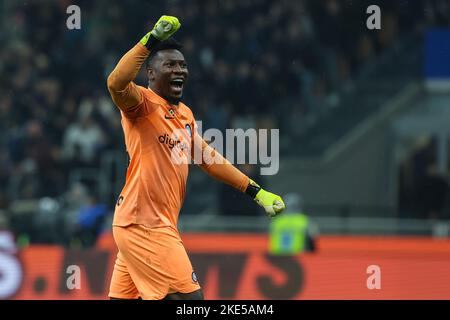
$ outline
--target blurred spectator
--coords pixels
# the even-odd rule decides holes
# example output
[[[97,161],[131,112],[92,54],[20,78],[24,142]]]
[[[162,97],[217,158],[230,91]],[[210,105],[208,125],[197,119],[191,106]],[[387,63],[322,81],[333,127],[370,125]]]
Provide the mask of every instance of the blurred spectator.
[[[65,238],[66,236],[64,232],[64,221],[63,217],[60,213],[60,204],[58,200],[50,197],[46,197],[39,199],[37,208],[33,214],[32,222],[36,232],[32,234],[32,238],[33,242],[44,243],[64,243]]]
[[[71,164],[70,166],[75,168],[80,166],[92,164],[94,160],[98,160],[99,152],[103,146],[104,142],[104,136],[98,124],[94,122],[90,114],[81,115],[79,120],[68,127],[64,135],[63,150],[63,157]]]
[[[71,244],[78,243],[85,247],[89,247],[95,245],[98,236],[101,232],[103,227],[104,222],[109,212],[107,207],[105,204],[99,203],[97,197],[91,193],[88,197],[88,200],[86,204],[80,208],[77,214],[77,218],[72,235]]]
[[[361,65],[379,54],[383,48],[393,45],[399,34],[411,31],[411,24],[422,26],[428,23],[449,26],[449,7],[444,1],[406,2],[379,1],[379,5],[388,9],[383,22],[383,30],[375,35],[364,28],[360,18],[370,2],[315,1],[311,0],[289,1],[250,1],[230,0],[205,3],[199,0],[161,2],[104,0],[79,2],[83,13],[82,30],[66,30],[60,23],[65,20],[67,3],[63,1],[23,2],[4,0],[1,5],[0,70],[0,125],[3,130],[0,140],[0,190],[2,202],[8,204],[16,200],[61,196],[68,188],[70,170],[87,166],[98,168],[103,150],[124,150],[119,111],[113,107],[106,90],[106,77],[120,56],[139,40],[161,13],[165,12],[179,16],[184,26],[177,37],[186,45],[184,50],[190,70],[190,79],[184,99],[194,111],[197,120],[205,120],[205,128],[252,127],[270,117],[273,126],[284,126],[286,141],[300,135],[306,123],[312,123],[329,108],[331,99],[344,81],[351,79]],[[141,72],[136,81],[146,86],[145,73]],[[237,28],[244,20],[247,28]]]
[[[318,228],[303,211],[301,197],[295,193],[289,193],[284,198],[286,210],[282,215],[274,217],[271,221],[270,228],[270,238],[269,251],[273,254],[290,254],[294,255],[304,252],[312,252],[316,251],[316,239],[318,232]]]
[[[218,196],[219,200],[219,213],[226,216],[236,215],[237,216],[262,216],[266,214],[260,206],[257,206],[249,196],[232,188],[229,186],[224,184],[220,184]],[[257,166],[248,164],[236,166],[245,174],[252,178],[264,187],[264,180],[262,176],[256,177],[258,170]]]
[[[74,183],[66,193],[61,201],[64,223],[64,234],[66,234],[64,242],[67,246],[76,247],[88,247],[94,245],[98,235],[102,230],[104,222],[110,212],[106,204],[100,203],[95,191],[91,190],[83,183]]]
[[[448,192],[448,184],[446,178],[439,174],[436,164],[433,163],[428,166],[425,176],[420,179],[418,183],[416,193],[417,205],[421,212],[421,218],[434,219],[432,220],[442,219],[443,211],[446,201],[446,196]]]

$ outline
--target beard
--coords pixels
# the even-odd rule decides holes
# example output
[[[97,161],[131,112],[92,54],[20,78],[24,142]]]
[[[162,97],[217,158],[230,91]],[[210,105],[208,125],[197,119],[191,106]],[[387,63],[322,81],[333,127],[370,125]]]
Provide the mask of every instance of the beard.
[[[178,105],[181,100],[181,97],[177,98],[179,97],[167,97],[166,99],[169,103],[174,105]]]

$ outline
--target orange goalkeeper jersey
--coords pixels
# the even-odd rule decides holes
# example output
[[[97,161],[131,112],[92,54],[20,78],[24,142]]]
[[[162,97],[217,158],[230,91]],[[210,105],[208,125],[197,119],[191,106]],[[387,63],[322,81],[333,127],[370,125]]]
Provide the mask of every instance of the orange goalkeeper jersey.
[[[152,90],[137,86],[143,96],[143,101],[131,111],[121,111],[125,142],[130,161],[126,177],[126,183],[116,205],[114,225],[123,226],[131,224],[145,224],[153,227],[164,226],[176,226],[180,209],[185,196],[185,188],[188,175],[187,152],[194,127],[194,118],[190,109],[181,102],[176,109],[156,94]]]
[[[125,185],[116,203],[113,225],[118,226],[126,226],[132,224],[144,224],[151,228],[168,226],[176,228],[178,220],[178,215],[185,197],[185,191],[188,174],[188,167],[189,159],[194,156],[194,148],[211,155],[215,154],[214,150],[203,140],[197,132],[194,117],[191,110],[181,102],[176,106],[169,103],[150,89],[139,86],[132,81],[150,52],[143,46],[138,44],[124,55],[108,78],[108,89],[114,102],[121,111],[122,123],[127,151],[130,158]],[[197,164],[211,176],[244,192],[250,179],[219,154],[215,155],[219,161],[212,163],[202,162]]]

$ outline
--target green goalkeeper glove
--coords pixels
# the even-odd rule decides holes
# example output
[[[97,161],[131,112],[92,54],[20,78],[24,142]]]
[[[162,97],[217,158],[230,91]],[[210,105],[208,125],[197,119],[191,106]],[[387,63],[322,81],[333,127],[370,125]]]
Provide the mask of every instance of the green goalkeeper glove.
[[[281,197],[270,192],[266,191],[260,187],[257,183],[250,179],[249,184],[245,192],[250,195],[254,200],[257,204],[264,208],[266,213],[269,217],[273,217],[280,213],[285,209],[285,205]]]
[[[155,25],[153,29],[144,36],[140,41],[141,44],[145,46],[149,49],[155,44],[160,41],[166,40],[170,37],[179,29],[181,25],[177,17],[162,15]]]

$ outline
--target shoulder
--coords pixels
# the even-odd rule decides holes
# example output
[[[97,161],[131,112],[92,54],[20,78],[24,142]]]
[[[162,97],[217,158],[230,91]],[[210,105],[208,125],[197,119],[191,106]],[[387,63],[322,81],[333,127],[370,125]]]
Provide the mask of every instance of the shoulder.
[[[155,93],[151,90],[145,87],[138,85],[137,86],[138,90],[140,91],[144,99],[145,100],[154,104],[161,104],[161,98]]]
[[[140,92],[141,98],[141,102],[135,106],[130,108],[124,112],[123,111],[123,115],[127,118],[138,118],[147,116],[152,113],[159,108],[161,104],[158,96],[153,92],[147,88],[139,85],[134,84],[136,89]]]
[[[184,115],[193,120],[194,119],[194,115],[191,109],[185,104],[181,102],[180,101],[179,106],[180,110]]]

